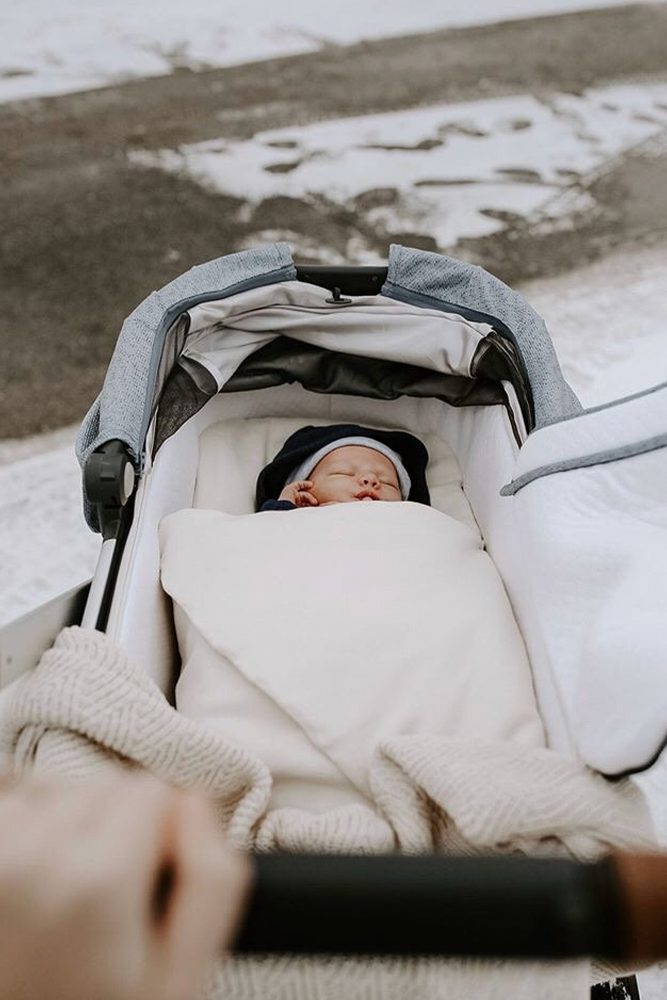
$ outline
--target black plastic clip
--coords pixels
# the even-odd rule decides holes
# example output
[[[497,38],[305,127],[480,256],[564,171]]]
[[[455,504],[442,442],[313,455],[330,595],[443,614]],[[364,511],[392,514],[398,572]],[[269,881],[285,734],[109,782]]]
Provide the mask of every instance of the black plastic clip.
[[[103,444],[90,455],[85,466],[84,477],[86,493],[90,502],[96,505],[99,524],[104,540],[117,537],[120,523],[121,512],[135,489],[135,471],[124,442],[114,439]]]
[[[349,298],[341,297],[341,289],[338,287],[334,287],[333,292],[333,298],[328,298],[324,301],[329,304],[349,304],[353,301]]]

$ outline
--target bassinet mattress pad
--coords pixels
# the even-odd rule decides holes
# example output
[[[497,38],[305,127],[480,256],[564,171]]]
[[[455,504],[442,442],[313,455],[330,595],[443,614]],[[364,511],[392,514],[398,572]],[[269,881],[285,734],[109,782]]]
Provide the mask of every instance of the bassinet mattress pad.
[[[380,742],[397,735],[445,735],[515,742],[529,747],[545,745],[524,646],[501,581],[476,532],[446,514],[419,504],[371,502],[237,516],[214,510],[186,509],[165,517],[160,527],[162,585],[174,601],[183,668],[176,695],[179,710],[217,729],[266,761],[275,781],[273,806],[290,805],[318,811],[348,802],[373,799],[368,775],[373,752]]]
[[[254,489],[258,473],[278,452],[291,433],[308,424],[320,426],[342,421],[302,418],[273,417],[222,420],[211,425],[199,436],[199,457],[196,483],[192,507],[218,509],[234,514],[244,514],[254,512]],[[442,439],[432,434],[421,434],[420,438],[427,448],[429,455],[427,478],[432,505],[456,518],[477,531],[476,521],[463,491],[461,471],[453,451]]]

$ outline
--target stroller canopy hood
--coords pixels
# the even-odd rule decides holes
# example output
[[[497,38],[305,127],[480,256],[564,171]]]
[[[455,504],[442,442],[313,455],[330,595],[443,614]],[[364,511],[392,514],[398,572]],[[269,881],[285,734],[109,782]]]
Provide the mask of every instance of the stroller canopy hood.
[[[211,304],[258,288],[296,281],[297,271],[288,244],[281,243],[228,255],[194,268],[151,295],[134,310],[123,325],[102,389],[83,422],[77,439],[77,455],[83,468],[91,452],[112,439],[124,441],[137,469],[142,468],[146,434],[161,391],[173,367],[195,337],[200,338],[193,356],[208,365],[202,347],[202,328],[192,321],[190,312]],[[385,302],[389,299],[421,309],[456,316],[476,331],[475,346],[486,336],[499,332],[511,343],[532,403],[531,425],[538,428],[579,413],[582,407],[563,376],[545,324],[521,295],[478,266],[438,254],[391,245],[387,279],[380,292]],[[233,367],[219,375],[221,366],[216,367],[217,391],[233,374],[240,362],[266,344],[268,338],[257,335],[254,343],[245,333],[240,354],[219,317],[209,322],[208,351],[218,352],[228,344]],[[408,359],[426,369],[430,367],[434,343],[427,344],[422,359],[412,351]],[[378,334],[372,330],[367,339],[369,357],[377,356]],[[86,501],[84,485],[84,502],[89,523],[97,531],[94,511]],[[449,374],[470,375],[470,371],[449,361]],[[352,353],[365,352],[357,346]],[[348,344],[348,333],[341,341]],[[211,330],[216,343],[211,345]]]

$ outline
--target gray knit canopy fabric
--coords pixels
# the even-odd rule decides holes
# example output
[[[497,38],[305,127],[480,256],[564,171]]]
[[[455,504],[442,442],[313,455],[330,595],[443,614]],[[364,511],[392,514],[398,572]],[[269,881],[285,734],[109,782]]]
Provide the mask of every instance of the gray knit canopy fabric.
[[[520,294],[481,267],[444,255],[392,245],[390,249],[388,278],[382,289],[382,295],[488,322],[500,329],[511,338],[528,376],[532,390],[536,429],[558,421],[582,411],[581,403],[563,376],[554,347],[544,321]]]
[[[137,469],[141,467],[145,436],[148,430],[155,380],[168,331],[179,314],[201,302],[219,299],[265,284],[296,279],[296,270],[288,244],[280,243],[225,256],[193,268],[146,298],[125,320],[109,365],[102,390],[83,420],[76,442],[76,453],[83,472],[88,456],[101,445],[117,438],[126,444]],[[100,531],[96,510],[88,500],[84,480],[83,491],[84,513],[91,530]]]
[[[136,469],[141,472],[146,435],[155,403],[154,396],[158,373],[163,381],[187,338],[187,325],[180,330],[181,345],[172,334],[179,316],[199,303],[228,297],[256,287],[297,279],[297,273],[288,244],[279,243],[228,255],[191,269],[143,301],[125,320],[100,393],[82,422],[75,449],[83,472],[90,453],[114,438],[124,442]],[[505,332],[512,340],[531,384],[537,428],[581,412],[581,405],[563,377],[545,323],[520,295],[480,267],[443,255],[392,245],[389,257],[388,279],[380,291],[386,297],[490,323]],[[100,531],[96,510],[87,497],[84,484],[84,513],[91,530]],[[166,364],[163,355],[166,343],[170,349]]]

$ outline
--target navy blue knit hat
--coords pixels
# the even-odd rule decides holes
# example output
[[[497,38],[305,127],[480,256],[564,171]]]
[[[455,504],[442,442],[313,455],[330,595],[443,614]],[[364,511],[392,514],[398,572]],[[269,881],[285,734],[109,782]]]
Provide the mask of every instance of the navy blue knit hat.
[[[425,445],[411,434],[401,431],[383,431],[352,424],[339,424],[319,427],[306,426],[292,434],[275,457],[260,473],[257,481],[255,503],[258,511],[267,500],[274,500],[278,498],[290,475],[307,457],[333,441],[351,437],[365,437],[378,441],[398,453],[410,477],[411,487],[407,499],[411,501],[431,505],[425,474],[429,456]]]

